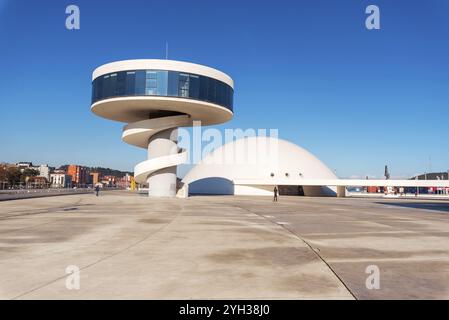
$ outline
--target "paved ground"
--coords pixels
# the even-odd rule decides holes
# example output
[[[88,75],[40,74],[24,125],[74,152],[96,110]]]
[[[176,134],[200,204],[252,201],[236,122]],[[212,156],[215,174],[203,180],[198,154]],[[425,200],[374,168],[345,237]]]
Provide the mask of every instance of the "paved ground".
[[[77,189],[31,189],[9,190],[0,190],[0,201],[6,201],[11,200],[31,198],[48,197],[63,195],[81,194],[88,193],[92,193],[92,191],[84,188],[79,188]]]
[[[125,192],[108,192],[97,198],[93,195],[78,195],[0,202],[0,298],[7,299],[156,298],[166,299],[239,298],[299,299],[305,298],[345,299],[410,298],[449,298],[449,203],[441,201],[329,198],[281,197],[279,203],[272,203],[271,199],[254,197],[192,197],[188,199],[156,200]],[[377,265],[380,270],[380,290],[368,290],[364,284],[368,275],[364,272],[368,265]],[[66,268],[69,264],[81,268],[80,290],[66,289]]]

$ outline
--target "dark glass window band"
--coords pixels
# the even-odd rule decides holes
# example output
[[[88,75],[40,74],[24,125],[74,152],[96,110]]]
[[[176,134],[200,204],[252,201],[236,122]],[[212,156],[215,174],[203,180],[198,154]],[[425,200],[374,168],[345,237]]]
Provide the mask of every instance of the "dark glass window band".
[[[232,111],[233,109],[233,89],[227,84],[221,81],[205,76],[181,72],[158,70],[129,70],[106,74],[98,77],[92,81],[92,103],[105,99],[116,97],[141,96],[162,96],[192,99],[213,103],[227,108]]]

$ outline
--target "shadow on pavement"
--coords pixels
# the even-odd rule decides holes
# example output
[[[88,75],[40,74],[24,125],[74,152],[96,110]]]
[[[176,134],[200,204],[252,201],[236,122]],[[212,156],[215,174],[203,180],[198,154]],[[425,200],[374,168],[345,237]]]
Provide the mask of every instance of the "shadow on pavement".
[[[441,211],[449,212],[449,203],[445,203],[425,202],[377,202],[375,203],[385,205],[392,206],[396,206],[409,208],[430,210]]]

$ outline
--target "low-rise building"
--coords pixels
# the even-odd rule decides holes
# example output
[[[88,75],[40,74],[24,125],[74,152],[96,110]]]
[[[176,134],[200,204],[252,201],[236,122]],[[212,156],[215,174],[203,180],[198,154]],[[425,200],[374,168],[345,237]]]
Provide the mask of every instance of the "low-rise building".
[[[106,187],[116,187],[117,177],[111,175],[107,175],[102,178],[101,183]]]
[[[49,181],[50,181],[50,169],[48,165],[49,164],[44,164],[46,165],[40,165],[34,168],[39,171],[39,177],[43,177]]]
[[[118,188],[129,189],[131,186],[132,176],[128,174],[126,174],[126,175],[118,179],[116,185]]]
[[[34,166],[32,162],[18,162],[17,164],[16,162],[16,167],[22,172],[26,169],[31,169],[35,170],[39,172],[38,176],[47,179],[48,182],[50,178],[50,173],[52,168],[48,166],[48,164],[39,165],[35,165]]]
[[[31,168],[29,169],[33,169],[33,165],[32,162],[18,162],[17,164],[16,162],[16,167],[22,172],[26,169]]]
[[[51,187],[56,188],[70,188],[72,184],[72,177],[61,170],[56,170],[55,172],[50,174],[50,179]]]
[[[36,177],[30,177],[27,182],[27,187],[42,189],[44,188],[48,188],[48,180],[44,177],[38,176],[34,176]]]
[[[93,185],[95,185],[99,183],[100,179],[100,174],[97,172],[90,172],[90,179],[89,183]]]

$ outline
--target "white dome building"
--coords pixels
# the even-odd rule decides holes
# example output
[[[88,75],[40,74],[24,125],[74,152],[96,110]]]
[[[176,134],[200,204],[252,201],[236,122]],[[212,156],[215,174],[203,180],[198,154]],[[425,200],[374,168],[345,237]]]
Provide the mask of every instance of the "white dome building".
[[[334,173],[316,157],[306,150],[290,142],[275,138],[258,136],[260,137],[246,137],[229,143],[211,152],[186,175],[182,181],[188,188],[189,194],[255,195],[272,195],[274,186],[278,186],[280,195],[331,196],[336,196],[336,188],[323,186],[301,186],[301,180],[320,179],[337,179]]]

